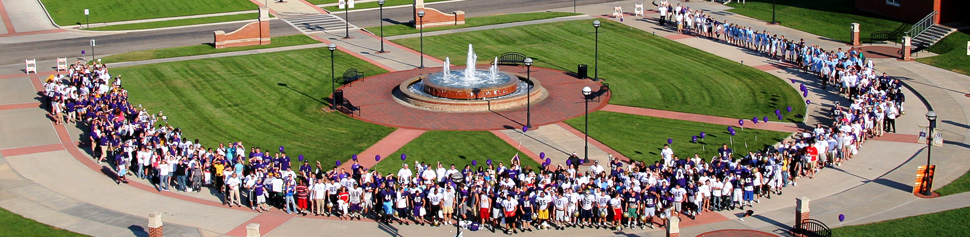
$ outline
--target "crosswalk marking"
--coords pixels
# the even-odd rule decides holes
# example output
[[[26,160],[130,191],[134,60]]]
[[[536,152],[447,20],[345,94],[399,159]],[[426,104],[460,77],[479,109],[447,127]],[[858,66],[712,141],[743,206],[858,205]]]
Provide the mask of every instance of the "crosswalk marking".
[[[317,15],[310,15],[296,16],[283,18],[284,21],[296,28],[305,34],[343,30],[347,27],[345,20],[337,16],[326,14],[321,14]],[[350,23],[349,28],[352,30],[360,29],[359,28]]]

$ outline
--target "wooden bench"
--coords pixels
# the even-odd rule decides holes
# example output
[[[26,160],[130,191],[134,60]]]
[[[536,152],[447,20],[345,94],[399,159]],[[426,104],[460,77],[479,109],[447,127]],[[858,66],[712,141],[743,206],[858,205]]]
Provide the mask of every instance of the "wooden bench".
[[[364,77],[363,73],[354,68],[350,68],[343,73],[343,83],[346,84],[352,82],[356,80]]]
[[[524,54],[516,52],[506,52],[501,55],[498,59],[498,64],[501,65],[515,65],[524,64],[526,57]]]
[[[892,32],[882,31],[879,31],[875,32],[871,32],[869,42],[871,43],[885,41],[896,41],[896,39],[900,37],[896,34]]]

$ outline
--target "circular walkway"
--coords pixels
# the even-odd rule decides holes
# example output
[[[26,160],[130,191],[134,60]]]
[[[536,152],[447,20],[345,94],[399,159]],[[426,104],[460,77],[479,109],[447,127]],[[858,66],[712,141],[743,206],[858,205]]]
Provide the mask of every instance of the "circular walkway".
[[[526,123],[527,112],[525,107],[509,110],[469,113],[442,112],[425,110],[402,104],[393,97],[392,92],[403,81],[424,74],[440,72],[443,68],[437,67],[394,72],[364,78],[342,87],[345,97],[352,105],[360,107],[360,112],[353,117],[372,123],[393,127],[427,130],[493,130],[523,127]],[[531,79],[540,81],[550,95],[545,100],[531,105],[533,126],[551,124],[584,115],[584,105],[582,89],[586,85],[592,88],[594,94],[602,95],[589,101],[589,111],[595,111],[607,105],[611,94],[600,88],[602,84],[588,80],[581,80],[566,72],[547,68],[531,67]],[[526,67],[518,66],[500,66],[500,70],[513,73],[526,74]],[[479,68],[487,68],[487,65],[478,65]],[[456,67],[452,70],[460,70],[465,67]]]

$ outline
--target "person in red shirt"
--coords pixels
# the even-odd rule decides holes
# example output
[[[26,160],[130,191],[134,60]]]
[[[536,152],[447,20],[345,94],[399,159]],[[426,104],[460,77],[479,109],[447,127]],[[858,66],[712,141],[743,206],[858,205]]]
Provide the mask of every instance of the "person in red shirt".
[[[808,162],[808,167],[805,168],[809,171],[807,171],[809,175],[810,179],[813,179],[816,167],[817,167],[818,159],[818,152],[817,148],[813,145],[806,147],[806,151],[809,155],[810,160]]]
[[[339,192],[338,195],[339,200],[338,203],[338,207],[340,211],[340,219],[345,219],[347,216],[349,204],[349,194],[346,188],[341,187]]]
[[[308,200],[309,194],[307,186],[304,183],[302,179],[298,179],[298,184],[296,188],[297,201],[298,211],[301,213],[305,216],[307,214],[308,204]]]

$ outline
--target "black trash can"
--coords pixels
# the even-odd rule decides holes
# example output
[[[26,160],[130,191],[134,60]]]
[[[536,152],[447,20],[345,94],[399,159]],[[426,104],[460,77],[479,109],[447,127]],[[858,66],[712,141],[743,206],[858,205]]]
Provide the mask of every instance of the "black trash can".
[[[339,105],[343,103],[344,99],[343,92],[342,90],[335,90],[333,96],[333,102],[335,105]]]
[[[581,79],[585,79],[588,78],[588,66],[585,64],[580,64],[578,65],[577,78]]]

